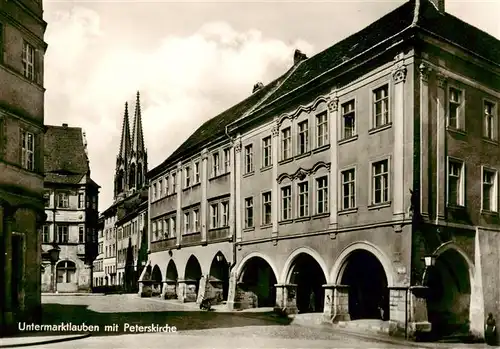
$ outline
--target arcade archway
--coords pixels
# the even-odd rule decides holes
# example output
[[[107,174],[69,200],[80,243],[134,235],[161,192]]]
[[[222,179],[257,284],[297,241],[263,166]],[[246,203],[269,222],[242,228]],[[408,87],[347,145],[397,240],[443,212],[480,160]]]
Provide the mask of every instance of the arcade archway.
[[[435,265],[427,269],[425,283],[429,288],[429,293],[427,301],[428,318],[432,325],[432,330],[435,336],[439,337],[443,336],[463,334],[468,334],[469,330],[471,291],[469,266],[467,262],[464,258],[457,250],[450,248],[439,255],[436,259]]]
[[[219,301],[227,301],[229,286],[229,265],[226,259],[222,253],[218,252],[214,257],[211,264],[209,277],[208,282],[208,288],[210,295],[210,297],[215,298]]]
[[[196,301],[198,294],[199,290],[200,280],[202,276],[202,271],[199,262],[195,256],[191,255],[186,265],[185,274],[185,280],[187,290],[186,291],[186,301]]]
[[[345,263],[340,279],[340,284],[349,286],[348,294],[349,298],[348,306],[351,320],[362,319],[374,319],[389,320],[389,294],[387,278],[383,266],[375,255],[365,250],[355,250],[350,254]]]
[[[324,294],[324,289],[322,285],[326,284],[326,278],[322,269],[317,261],[310,255],[306,253],[301,253],[296,256],[290,269],[288,277],[289,283],[297,285],[296,302],[299,313],[316,312],[323,312]]]
[[[153,286],[152,293],[153,296],[160,295],[161,293],[162,280],[162,276],[161,271],[158,265],[155,265],[152,270],[151,278],[153,282]]]
[[[271,267],[262,257],[252,257],[246,261],[240,274],[238,285],[237,299],[234,301],[241,303],[241,308],[274,307],[276,303],[276,290],[275,286],[277,282],[276,276]]]
[[[165,295],[165,299],[173,299],[177,298],[177,289],[176,289],[178,277],[177,269],[174,261],[170,260],[167,267],[166,272],[166,278],[164,287],[165,287],[164,293]]]

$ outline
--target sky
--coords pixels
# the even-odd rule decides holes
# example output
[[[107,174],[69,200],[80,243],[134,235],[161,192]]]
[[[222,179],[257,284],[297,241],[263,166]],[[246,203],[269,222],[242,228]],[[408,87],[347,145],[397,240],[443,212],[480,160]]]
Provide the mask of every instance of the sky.
[[[250,1],[104,1],[44,0],[44,18],[48,23],[45,37],[48,47],[45,58],[45,124],[82,127],[86,134],[92,177],[101,187],[99,209],[104,211],[113,202],[113,184],[125,102],[129,101],[129,110],[133,111],[136,93],[140,90],[144,133],[148,156],[148,170],[152,169],[166,159],[201,124],[251,94],[254,84],[258,82],[268,83],[292,67],[294,49],[299,49],[310,57],[371,23],[402,4],[406,0],[363,0],[299,1],[270,0]],[[446,0],[446,11],[500,39],[500,0]]]

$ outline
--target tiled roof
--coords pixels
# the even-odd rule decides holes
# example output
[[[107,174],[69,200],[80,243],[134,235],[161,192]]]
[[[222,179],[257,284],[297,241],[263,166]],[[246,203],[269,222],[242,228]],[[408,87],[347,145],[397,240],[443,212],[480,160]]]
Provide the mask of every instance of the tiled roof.
[[[84,142],[81,127],[51,126],[47,125],[44,139],[44,156],[45,182],[65,184],[76,184],[80,183],[83,177],[88,173],[89,169],[88,159],[85,150]]]

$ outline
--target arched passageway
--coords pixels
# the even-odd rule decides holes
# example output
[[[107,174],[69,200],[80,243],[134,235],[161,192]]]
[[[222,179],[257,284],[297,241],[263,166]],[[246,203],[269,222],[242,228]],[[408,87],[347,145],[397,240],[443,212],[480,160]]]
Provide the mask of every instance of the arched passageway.
[[[194,255],[191,255],[186,265],[185,273],[186,293],[186,301],[196,301],[198,295],[199,289],[200,280],[202,276],[202,272],[201,267],[197,259]]]
[[[207,288],[209,291],[208,297],[218,299],[218,301],[227,301],[228,292],[229,286],[229,265],[226,259],[222,253],[218,252],[214,257],[211,264],[210,270],[210,274]]]
[[[425,283],[429,288],[429,293],[427,301],[428,318],[432,325],[432,329],[434,336],[438,337],[461,334],[468,334],[469,330],[471,291],[469,267],[465,259],[459,252],[454,249],[448,249],[441,254],[436,259],[435,265],[427,269]]]
[[[289,273],[289,283],[297,285],[296,302],[299,313],[316,312],[323,312],[324,292],[322,285],[326,284],[326,279],[323,271],[317,261],[313,257],[306,253],[300,253],[295,259]]]
[[[162,280],[162,276],[160,268],[156,265],[152,268],[152,273],[151,278],[153,282],[152,286],[152,294],[153,296],[162,294],[161,293]]]
[[[346,261],[341,278],[341,284],[349,286],[349,301],[348,306],[351,320],[362,319],[376,319],[389,320],[389,294],[387,278],[384,269],[382,265],[375,255],[365,250],[356,250],[350,254]]]
[[[176,289],[178,277],[177,269],[174,261],[170,260],[167,267],[166,272],[166,281],[164,286],[165,288],[164,292],[165,296],[165,299],[173,299],[177,298],[177,289]]]
[[[276,303],[276,289],[277,279],[271,267],[263,258],[257,257],[252,257],[246,262],[239,278],[238,288],[235,302],[239,302],[242,308],[269,307],[274,307]]]

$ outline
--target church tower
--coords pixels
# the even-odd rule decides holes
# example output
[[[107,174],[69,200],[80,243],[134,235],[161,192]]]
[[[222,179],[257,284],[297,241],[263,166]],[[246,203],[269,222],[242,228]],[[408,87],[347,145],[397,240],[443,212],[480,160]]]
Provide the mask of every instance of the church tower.
[[[145,184],[145,178],[147,171],[147,152],[145,148],[142,123],[140,96],[139,90],[137,93],[135,111],[133,125],[131,147],[131,154],[129,160],[128,169],[129,167],[128,187],[131,192],[141,189]]]
[[[131,149],[130,128],[129,124],[128,103],[125,103],[125,109],[123,119],[121,138],[119,152],[117,156],[114,183],[115,183],[114,198],[115,202],[125,197],[127,189],[127,180],[128,166],[130,157]]]

